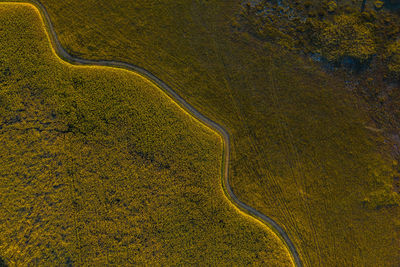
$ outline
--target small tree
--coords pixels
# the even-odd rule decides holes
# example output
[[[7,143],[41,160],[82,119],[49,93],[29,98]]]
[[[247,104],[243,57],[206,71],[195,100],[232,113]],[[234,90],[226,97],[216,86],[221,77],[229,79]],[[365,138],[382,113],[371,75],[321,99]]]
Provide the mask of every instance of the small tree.
[[[361,23],[359,21],[357,17],[350,15],[340,15],[335,18],[334,22],[327,25],[322,29],[318,36],[320,49],[322,55],[331,61],[339,61],[347,57],[355,59],[361,62],[370,58],[376,51],[376,46],[373,40],[373,37],[369,29]]]
[[[388,60],[388,67],[391,72],[398,74],[400,74],[400,39],[396,41],[388,46],[387,50],[386,57]]]

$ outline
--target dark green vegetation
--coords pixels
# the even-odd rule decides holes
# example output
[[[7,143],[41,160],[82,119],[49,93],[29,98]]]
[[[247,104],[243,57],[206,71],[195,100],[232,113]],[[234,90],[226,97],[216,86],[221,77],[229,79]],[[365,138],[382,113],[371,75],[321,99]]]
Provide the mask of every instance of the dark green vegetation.
[[[211,265],[217,262],[222,265],[247,265],[254,263],[262,265],[291,266],[290,258],[277,237],[260,224],[236,211],[224,196],[220,182],[221,160],[221,141],[219,137],[183,111],[158,88],[134,73],[117,69],[98,67],[76,67],[61,61],[51,50],[37,11],[30,5],[0,4],[1,41],[0,55],[0,256],[11,266],[73,266],[135,265],[186,265],[200,263]]]
[[[400,124],[400,10],[400,1],[396,0],[388,1],[321,1],[317,0],[299,1],[295,0],[269,1],[263,0],[245,4],[235,23],[237,30],[248,32],[262,42],[271,42],[317,60],[333,75],[342,79],[346,82],[348,88],[359,98],[366,102],[366,109],[377,128],[382,129],[387,139],[394,143],[393,152],[400,159],[399,140]]]
[[[152,1],[69,1],[43,0],[64,47],[75,56],[92,59],[112,59],[134,63],[148,69],[166,82],[206,115],[225,125],[231,133],[233,146],[231,181],[235,193],[245,202],[272,217],[285,228],[297,246],[306,266],[398,266],[400,224],[398,199],[393,186],[399,171],[395,160],[387,153],[389,149],[380,132],[364,113],[362,102],[353,97],[341,79],[333,78],[320,70],[319,66],[291,52],[237,30],[235,19],[241,8],[236,1],[192,1],[180,0],[156,2]],[[281,46],[292,47],[283,40]]]
[[[355,1],[309,1],[285,0],[281,1],[267,0],[260,0],[255,4],[245,3],[240,17],[237,26],[249,31],[262,40],[268,40],[282,44],[291,49],[297,49],[307,53],[312,53],[320,55],[331,62],[337,63],[345,63],[352,59],[357,63],[363,63],[374,58],[375,63],[397,65],[396,61],[386,57],[388,53],[393,53],[398,55],[398,51],[394,51],[390,48],[400,36],[400,17],[393,11],[382,8],[384,1],[368,1],[362,13],[360,9],[361,1]],[[395,77],[398,72],[395,68],[388,67],[385,71]]]

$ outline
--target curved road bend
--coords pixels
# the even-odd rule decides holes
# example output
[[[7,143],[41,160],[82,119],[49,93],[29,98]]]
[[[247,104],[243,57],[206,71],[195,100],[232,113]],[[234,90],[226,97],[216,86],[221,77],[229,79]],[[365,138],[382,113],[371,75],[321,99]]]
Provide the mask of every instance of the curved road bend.
[[[296,266],[301,267],[303,266],[296,248],[283,228],[277,224],[274,220],[241,201],[238,198],[234,193],[229,183],[230,140],[230,137],[227,131],[224,127],[203,115],[187,102],[163,81],[148,71],[140,67],[135,65],[117,61],[98,60],[88,60],[74,57],[67,53],[60,43],[49,16],[46,9],[43,4],[35,0],[28,0],[27,3],[30,3],[37,7],[43,18],[49,32],[49,36],[53,44],[53,46],[59,57],[66,61],[76,65],[90,65],[114,67],[121,68],[135,72],[145,77],[154,83],[164,91],[183,108],[189,112],[193,116],[213,130],[219,133],[223,137],[224,143],[224,153],[222,174],[223,178],[224,191],[230,201],[239,209],[261,221],[275,232],[285,244],[287,246]],[[22,2],[24,1],[3,1],[1,2]]]

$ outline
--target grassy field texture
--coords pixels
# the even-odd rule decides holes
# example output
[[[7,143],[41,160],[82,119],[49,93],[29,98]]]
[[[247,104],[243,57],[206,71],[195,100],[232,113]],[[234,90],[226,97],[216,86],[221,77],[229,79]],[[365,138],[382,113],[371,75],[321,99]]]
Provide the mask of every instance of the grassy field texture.
[[[386,152],[386,148],[380,133],[371,128],[361,106],[345,88],[344,84],[320,71],[313,63],[254,39],[246,34],[232,30],[233,17],[240,9],[236,1],[152,1],[148,0],[140,1],[69,1],[43,0],[64,47],[75,56],[92,59],[112,59],[134,63],[148,69],[166,82],[206,115],[225,125],[231,133],[233,145],[231,180],[234,191],[242,200],[272,217],[286,229],[299,250],[305,266],[399,266],[400,228],[398,197],[392,186],[399,168]]]
[[[275,1],[265,0],[263,1],[242,1],[244,7],[235,22],[236,29],[248,32],[261,41],[265,40],[307,56],[320,63],[320,65],[332,75],[337,76],[346,81],[346,87],[358,98],[365,102],[365,109],[377,128],[384,133],[387,142],[392,142],[392,152],[399,161],[400,157],[400,56],[400,0],[385,1],[325,1],[313,0],[305,1],[289,0]],[[366,4],[362,9],[362,2]]]
[[[274,266],[292,266],[291,260],[286,249],[275,235],[264,226],[236,210],[223,195],[220,178],[222,151],[221,139],[181,109],[158,88],[138,75],[124,70],[99,67],[77,67],[64,62],[54,55],[37,10],[30,5],[12,4],[0,4],[1,47],[0,56],[0,256],[7,264],[21,266],[36,265],[40,266],[79,265],[155,265],[198,264],[241,265],[256,264]]]

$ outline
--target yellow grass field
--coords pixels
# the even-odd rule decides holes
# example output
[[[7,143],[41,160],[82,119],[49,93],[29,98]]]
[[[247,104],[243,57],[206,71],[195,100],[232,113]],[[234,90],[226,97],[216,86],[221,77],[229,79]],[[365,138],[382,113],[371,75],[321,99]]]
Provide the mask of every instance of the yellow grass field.
[[[318,65],[289,51],[284,51],[266,42],[262,43],[235,28],[235,15],[241,12],[237,1],[197,1],[177,0],[153,1],[97,0],[77,1],[42,0],[48,11],[63,46],[70,53],[81,58],[115,60],[136,64],[149,70],[169,85],[204,114],[225,126],[230,132],[232,139],[231,185],[240,199],[271,217],[284,227],[297,247],[305,266],[400,266],[400,220],[399,195],[393,189],[394,180],[399,176],[399,166],[388,153],[387,145],[379,131],[370,130],[378,127],[367,117],[361,100],[355,99],[342,79],[325,73]]]
[[[266,227],[235,209],[225,197],[221,184],[222,143],[220,137],[182,110],[161,90],[145,79],[131,72],[115,68],[74,66],[64,62],[54,54],[38,11],[32,5],[0,3],[0,253],[1,259],[11,266],[40,266],[169,265],[245,265],[292,266],[291,260],[286,249],[275,235]]]

